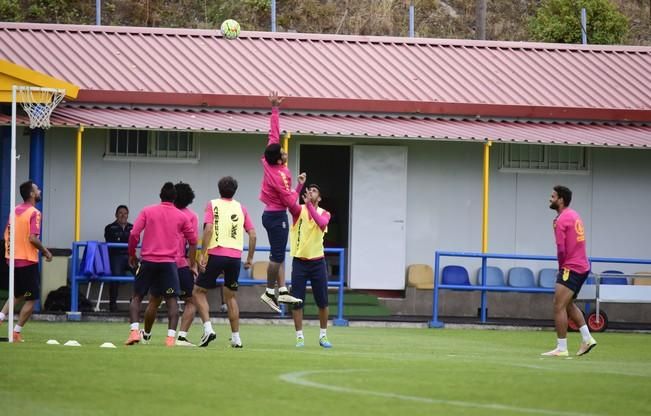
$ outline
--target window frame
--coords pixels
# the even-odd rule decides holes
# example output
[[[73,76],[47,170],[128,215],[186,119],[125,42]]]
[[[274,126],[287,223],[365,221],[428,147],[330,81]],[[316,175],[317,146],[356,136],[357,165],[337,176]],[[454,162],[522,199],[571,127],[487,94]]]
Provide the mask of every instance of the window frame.
[[[581,146],[567,146],[532,143],[502,143],[500,147],[499,156],[499,172],[510,173],[572,174],[579,175],[587,175],[591,174],[591,152],[589,147]],[[519,159],[519,162],[512,159],[511,152],[514,146],[519,146],[531,148],[532,145],[542,149],[542,160],[529,160],[529,166],[522,166],[523,159]],[[571,152],[576,149],[579,152],[576,160],[569,160],[572,156]],[[572,164],[576,165],[576,169],[560,168],[563,164],[567,167]],[[553,153],[558,151],[556,156],[552,161]],[[567,152],[563,157],[562,153],[566,148]],[[521,166],[514,167],[517,162]],[[539,166],[531,166],[532,162]],[[549,167],[555,165],[558,167]]]
[[[106,133],[103,159],[109,161],[165,162],[166,163],[199,163],[200,157],[199,140],[193,131],[177,130],[122,129],[108,129]],[[139,152],[140,140],[136,144],[136,153],[129,153],[129,140],[133,139],[142,140],[141,136],[144,132],[147,145],[145,152]],[[117,151],[121,145],[117,142],[115,148],[111,150],[112,140],[115,135],[119,141],[121,134],[126,136],[127,141],[125,154]],[[187,141],[186,150],[178,150],[182,145],[181,138],[187,134]],[[177,136],[176,150],[170,148],[169,139]],[[163,138],[167,139],[167,149],[163,150],[160,149],[160,144]],[[178,155],[183,151],[186,155]],[[174,151],[176,155],[171,155]]]

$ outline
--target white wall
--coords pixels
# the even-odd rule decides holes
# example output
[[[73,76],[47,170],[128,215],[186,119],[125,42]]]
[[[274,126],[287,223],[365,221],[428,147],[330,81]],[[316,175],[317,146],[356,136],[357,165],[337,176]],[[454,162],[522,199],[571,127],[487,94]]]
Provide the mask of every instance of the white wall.
[[[572,207],[580,213],[586,226],[588,255],[603,257],[651,258],[649,208],[651,204],[651,152],[643,150],[617,149],[592,149],[592,169],[590,174],[516,173],[500,172],[498,168],[500,144],[492,146],[489,215],[489,252],[547,255],[555,255],[555,244],[552,230],[552,221],[556,214],[547,206],[553,186],[559,184],[567,186],[573,191]],[[482,164],[483,146],[477,143],[421,143],[409,144],[408,234],[407,263],[432,263],[433,250],[460,251],[481,251]],[[613,268],[630,273],[651,267],[595,264],[593,270],[597,272]],[[446,264],[460,264],[468,267],[473,281],[480,262],[455,258],[446,260]],[[535,270],[544,267],[557,267],[553,262],[520,262],[516,265],[530,267]],[[491,260],[491,264],[502,267],[504,272],[516,262]]]
[[[592,170],[590,174],[506,173],[498,171],[499,144],[492,146],[489,243],[489,252],[556,255],[551,223],[556,213],[548,208],[549,196],[555,184],[564,184],[574,191],[572,206],[582,215],[587,231],[588,254],[594,256],[651,258],[649,208],[651,204],[651,152],[643,150],[592,149]],[[240,182],[237,198],[247,206],[258,231],[259,245],[268,245],[261,223],[262,205],[257,199],[262,171],[259,160],[266,142],[266,135],[200,134],[201,161],[197,164],[104,161],[105,131],[87,129],[84,135],[84,169],[81,239],[102,239],[104,226],[113,220],[116,205],[124,203],[130,207],[132,222],[143,205],[158,203],[158,193],[163,182],[182,180],[191,184],[197,195],[192,208],[201,213],[206,202],[217,195],[216,181],[223,175],[233,175]],[[432,263],[434,250],[481,251],[482,160],[483,145],[479,143],[379,140],[354,140],[355,143],[408,145],[407,234],[407,263]],[[52,129],[46,135],[45,210],[45,243],[52,247],[69,247],[73,238],[75,129]],[[294,137],[292,143],[354,143],[350,139]],[[290,167],[295,173],[297,164],[296,146],[291,146]],[[475,261],[455,262],[469,266],[472,279],[479,264]],[[530,268],[555,267],[554,263],[531,262]],[[494,262],[506,269],[514,262]],[[391,192],[388,188],[386,202],[390,204]],[[263,259],[268,255],[260,254],[257,258]]]
[[[262,206],[258,199],[259,188],[262,174],[260,159],[266,143],[266,136],[254,135],[199,134],[201,163],[147,162],[127,162],[103,160],[106,134],[104,130],[88,129],[84,132],[81,229],[80,235],[82,240],[103,240],[103,232],[105,225],[113,221],[116,205],[125,204],[130,208],[129,222],[133,222],[141,209],[147,205],[160,203],[159,192],[164,181],[185,181],[193,187],[196,197],[190,208],[197,212],[201,222],[205,205],[209,200],[218,196],[217,182],[221,176],[232,175],[237,179],[239,187],[236,196],[247,208],[258,233],[258,245],[269,245],[261,224]],[[45,243],[51,247],[70,247],[74,235],[74,166],[76,129],[52,129],[46,135],[46,151],[45,182],[48,190],[44,208],[46,214]],[[269,254],[259,253],[255,259],[265,259]]]
[[[28,132],[25,136],[26,129],[18,127],[16,133],[16,153],[17,157],[16,164],[16,203],[17,205],[23,202],[19,188],[20,184],[29,179],[29,169],[30,147],[30,137]],[[3,231],[6,224],[2,224]],[[42,187],[42,183],[37,185]],[[9,135],[8,139],[10,139]]]

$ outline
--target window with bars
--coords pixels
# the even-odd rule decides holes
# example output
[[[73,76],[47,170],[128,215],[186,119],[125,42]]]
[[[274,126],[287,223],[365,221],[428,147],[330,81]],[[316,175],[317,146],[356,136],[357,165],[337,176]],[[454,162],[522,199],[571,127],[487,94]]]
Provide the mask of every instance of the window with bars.
[[[166,131],[132,130],[120,130],[115,129],[109,130],[106,143],[105,158],[124,160],[143,159],[180,160],[197,161],[199,153],[194,135],[190,132]]]
[[[500,171],[520,171],[524,170],[528,171],[551,172],[590,172],[589,150],[585,147],[565,146],[535,145],[525,144],[503,144],[500,159]]]

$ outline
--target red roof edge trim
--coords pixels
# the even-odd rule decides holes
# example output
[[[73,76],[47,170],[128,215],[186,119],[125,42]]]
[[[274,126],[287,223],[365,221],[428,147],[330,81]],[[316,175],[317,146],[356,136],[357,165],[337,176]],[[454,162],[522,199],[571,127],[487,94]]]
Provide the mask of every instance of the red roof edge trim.
[[[283,110],[351,112],[376,113],[398,113],[453,116],[469,116],[475,119],[485,117],[500,117],[537,119],[651,122],[651,109],[609,109],[516,105],[402,101],[378,100],[358,100],[330,98],[287,97],[283,103]],[[77,101],[102,104],[137,105],[191,106],[255,109],[267,108],[269,104],[267,96],[204,94],[184,94],[156,92],[80,90]]]

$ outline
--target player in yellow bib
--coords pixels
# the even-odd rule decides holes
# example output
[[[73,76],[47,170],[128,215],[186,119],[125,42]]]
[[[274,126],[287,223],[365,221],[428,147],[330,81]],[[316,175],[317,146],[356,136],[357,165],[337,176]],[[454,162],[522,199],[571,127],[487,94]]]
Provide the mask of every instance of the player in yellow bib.
[[[220,274],[224,273],[224,294],[228,309],[228,313],[231,329],[231,347],[236,348],[243,348],[239,332],[239,310],[235,295],[238,289],[238,284],[244,240],[244,231],[249,235],[247,260],[244,264],[245,269],[250,268],[255,251],[256,241],[255,230],[246,208],[233,198],[238,186],[234,178],[228,176],[220,179],[218,186],[221,198],[210,200],[206,206],[204,218],[204,228],[201,257],[199,265],[201,273],[195,282],[193,296],[200,317],[203,323],[204,331],[199,347],[204,347],[217,338],[209,316],[209,306],[206,295],[207,291],[217,287],[217,279]]]
[[[332,348],[331,344],[327,337],[328,311],[328,281],[324,253],[324,246],[323,242],[331,214],[318,206],[321,199],[320,189],[317,185],[313,184],[308,186],[302,197],[304,205],[295,204],[289,208],[293,218],[293,223],[290,230],[290,252],[293,259],[291,281],[292,279],[291,294],[302,301],[295,305],[292,313],[296,332],[296,347],[304,347],[304,336],[302,328],[303,314],[303,304],[306,294],[306,285],[308,280],[310,281],[314,298],[318,308],[320,325],[319,346],[326,348]]]

